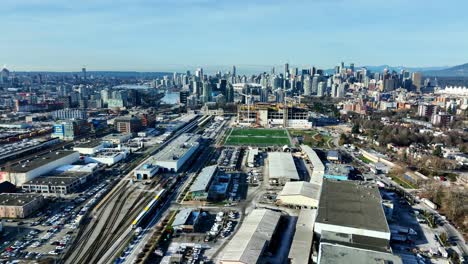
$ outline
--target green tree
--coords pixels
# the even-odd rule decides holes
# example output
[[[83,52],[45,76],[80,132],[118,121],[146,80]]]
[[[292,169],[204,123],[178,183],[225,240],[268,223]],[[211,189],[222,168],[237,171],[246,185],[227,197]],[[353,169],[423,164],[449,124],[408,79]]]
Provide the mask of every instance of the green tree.
[[[448,238],[447,233],[443,232],[439,235],[439,236],[441,243],[445,246],[447,246],[448,242]]]
[[[357,123],[353,125],[351,132],[354,134],[359,134],[360,127],[359,123]]]
[[[442,154],[442,149],[440,145],[437,145],[435,149],[434,149],[432,154],[434,155],[432,156],[440,157],[444,156]]]
[[[343,132],[340,136],[338,144],[341,146],[342,145],[347,144],[349,143],[349,139]]]

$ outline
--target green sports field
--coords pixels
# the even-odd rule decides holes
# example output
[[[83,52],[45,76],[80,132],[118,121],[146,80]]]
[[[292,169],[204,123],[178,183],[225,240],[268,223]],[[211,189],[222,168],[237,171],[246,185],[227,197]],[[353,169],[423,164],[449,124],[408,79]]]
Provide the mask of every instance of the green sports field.
[[[228,131],[228,135],[225,142],[225,145],[244,145],[257,146],[290,145],[290,141],[286,130],[282,129],[255,129],[235,128],[230,131]]]

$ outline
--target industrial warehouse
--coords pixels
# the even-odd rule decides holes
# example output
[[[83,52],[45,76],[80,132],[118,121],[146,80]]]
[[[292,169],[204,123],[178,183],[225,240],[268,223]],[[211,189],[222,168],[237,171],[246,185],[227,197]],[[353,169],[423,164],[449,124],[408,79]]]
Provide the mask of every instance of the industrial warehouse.
[[[9,181],[15,185],[20,186],[24,184],[24,183],[49,172],[61,166],[71,164],[79,160],[79,152],[74,151],[59,150],[61,151],[50,152],[40,155],[36,156],[32,156],[17,163],[5,169],[5,171],[0,172],[1,177],[1,181]]]
[[[292,181],[299,181],[300,179],[291,153],[287,152],[269,152],[268,155],[268,162],[269,166],[268,167],[270,175],[270,183],[277,185],[283,185],[287,182]]]
[[[154,163],[153,164],[158,166],[162,169],[166,171],[177,172],[194,153],[195,153],[199,146],[199,142],[201,135],[186,133],[181,135],[169,144],[163,149],[155,155],[154,155],[152,159]]]
[[[224,254],[222,257],[220,262],[224,264],[242,264],[259,263],[261,257],[265,250],[266,250],[271,239],[276,230],[281,214],[267,209],[255,209],[249,214],[236,234],[228,244],[224,250]]]

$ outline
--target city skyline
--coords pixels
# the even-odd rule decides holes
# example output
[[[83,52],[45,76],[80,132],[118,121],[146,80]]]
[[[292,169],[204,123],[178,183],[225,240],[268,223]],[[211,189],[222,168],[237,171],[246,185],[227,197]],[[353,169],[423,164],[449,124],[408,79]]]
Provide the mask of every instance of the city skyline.
[[[358,65],[402,65],[407,67],[451,66],[466,63],[468,40],[463,34],[467,19],[462,15],[464,2],[450,5],[450,1],[436,3],[395,1],[392,5],[376,3],[372,1],[278,1],[258,2],[238,1],[234,2],[205,0],[169,1],[112,1],[81,1],[77,3],[65,3],[55,0],[40,1],[34,0],[14,1],[6,0],[0,7],[5,38],[0,47],[5,51],[0,58],[0,64],[5,64],[14,71],[76,71],[85,65],[89,70],[130,71],[181,71],[199,67],[208,68],[230,69],[231,65],[238,65],[240,72],[248,68],[254,71],[264,71],[285,61],[298,66],[316,65],[325,69],[330,69],[341,61],[352,62]]]

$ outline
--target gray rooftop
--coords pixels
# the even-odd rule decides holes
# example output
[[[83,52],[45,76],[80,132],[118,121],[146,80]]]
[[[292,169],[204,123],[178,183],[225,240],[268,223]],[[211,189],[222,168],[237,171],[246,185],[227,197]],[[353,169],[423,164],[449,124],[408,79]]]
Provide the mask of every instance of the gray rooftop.
[[[325,167],[319,156],[317,154],[312,148],[306,145],[302,145],[300,146],[302,150],[308,157],[312,164],[314,171],[317,170],[325,171]]]
[[[288,257],[291,261],[291,263],[298,264],[306,264],[310,263],[310,256],[312,248],[313,236],[313,229],[315,221],[317,210],[313,209],[301,209],[296,225],[296,229]]]
[[[64,186],[68,185],[81,178],[89,175],[91,173],[81,172],[65,172],[55,175],[47,175],[38,177],[26,182],[22,185],[47,185],[60,186]]]
[[[318,199],[320,194],[321,186],[317,184],[308,182],[300,181],[296,181],[298,182],[287,182],[283,188],[280,194],[280,196],[300,195],[315,199]]]
[[[170,143],[163,149],[159,152],[153,156],[153,160],[158,161],[172,161],[177,160],[181,157],[187,153],[190,148],[199,144],[198,142],[201,136],[197,134],[184,133]]]
[[[172,224],[172,226],[176,226],[183,225],[186,223],[192,212],[192,209],[190,208],[184,208],[186,209],[181,209],[177,214]]]
[[[349,181],[336,181],[324,179],[321,192],[317,218],[315,222],[333,225],[350,227],[390,233],[390,231],[385,217],[381,202],[381,197],[378,189],[376,186],[361,184],[357,182]]]
[[[352,166],[344,164],[341,164],[327,163],[326,168],[325,174],[330,175],[336,175],[340,176],[341,175],[346,176],[350,173]]]
[[[62,150],[58,151],[49,152],[45,154],[37,156],[31,156],[22,160],[21,162],[13,165],[11,167],[9,170],[11,172],[24,173],[35,169],[45,165],[53,161],[58,160],[67,156],[77,154],[79,153],[75,151]]]
[[[269,177],[273,179],[286,178],[293,180],[300,180],[297,170],[291,153],[287,152],[268,152],[269,166]]]
[[[401,264],[403,263],[400,257],[389,253],[375,251],[365,250],[358,248],[351,247],[338,244],[322,243],[320,244],[319,263],[323,263],[346,264],[350,263],[373,264],[380,264],[384,263],[391,264]]]
[[[101,140],[93,140],[86,142],[82,142],[78,143],[73,147],[77,148],[93,148],[102,145],[102,144]]]
[[[42,197],[42,196],[38,194],[32,194],[12,193],[3,193],[1,194],[0,195],[0,205],[5,206],[22,206],[27,204],[37,199],[43,198]]]
[[[203,169],[198,175],[194,182],[190,188],[190,192],[201,191],[207,191],[212,178],[213,178],[217,169],[217,165],[214,165],[203,168]]]
[[[222,260],[227,261],[236,261],[246,263],[257,263],[258,260],[263,252],[265,245],[271,238],[276,229],[278,223],[281,215],[280,213],[265,209],[255,209],[248,215],[236,234],[225,248],[223,252]]]

